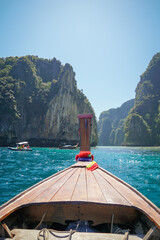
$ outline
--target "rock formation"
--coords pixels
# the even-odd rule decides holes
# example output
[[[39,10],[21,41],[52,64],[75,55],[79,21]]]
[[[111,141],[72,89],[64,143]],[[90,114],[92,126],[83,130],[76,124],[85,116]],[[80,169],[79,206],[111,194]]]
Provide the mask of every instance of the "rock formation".
[[[153,146],[160,145],[160,53],[157,53],[152,59],[149,64],[145,72],[140,76],[140,80],[137,86],[136,90],[135,105],[134,107],[128,116],[125,123],[125,139],[126,145],[139,146]]]
[[[95,115],[92,107],[85,95],[81,91],[77,89],[77,84],[75,78],[75,74],[72,67],[68,64],[62,65],[61,62],[54,58],[51,60],[43,59],[33,56],[27,56],[23,57],[18,57],[0,58],[0,117],[0,145],[2,146],[15,145],[16,141],[28,140],[31,146],[57,146],[62,143],[73,144],[77,143],[79,141],[78,130],[78,122],[77,115],[84,113],[93,113],[91,140],[92,145],[97,145],[97,128]]]
[[[100,115],[100,117],[98,123],[98,129],[99,143],[97,143],[101,146],[115,146],[124,144],[124,122],[126,117],[127,117],[130,110],[134,105],[134,99],[133,99],[126,102],[120,107],[114,109],[114,108],[107,111],[102,112]]]

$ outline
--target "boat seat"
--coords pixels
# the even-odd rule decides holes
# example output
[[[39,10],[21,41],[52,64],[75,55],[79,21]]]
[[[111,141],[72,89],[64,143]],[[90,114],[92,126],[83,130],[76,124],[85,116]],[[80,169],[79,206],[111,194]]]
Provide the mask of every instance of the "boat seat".
[[[71,238],[69,239],[74,240],[84,240],[82,239],[88,240],[92,239],[93,240],[115,240],[125,240],[125,234],[120,234],[102,233],[95,233],[85,232],[87,233],[81,232],[73,232]],[[14,238],[13,236],[12,240],[27,240],[29,239],[35,240],[39,239],[37,238],[40,231],[41,230],[37,230],[19,229],[16,229],[12,230],[12,232],[14,234]],[[57,240],[64,239],[65,236],[67,237],[65,239],[68,240],[69,234],[71,232],[65,231],[59,231],[51,230],[49,233],[49,240]],[[128,235],[128,240],[142,240],[144,236]],[[44,239],[45,239],[43,236],[43,232],[41,232],[40,235],[39,240]],[[12,239],[10,238],[3,238],[3,240],[10,240]]]

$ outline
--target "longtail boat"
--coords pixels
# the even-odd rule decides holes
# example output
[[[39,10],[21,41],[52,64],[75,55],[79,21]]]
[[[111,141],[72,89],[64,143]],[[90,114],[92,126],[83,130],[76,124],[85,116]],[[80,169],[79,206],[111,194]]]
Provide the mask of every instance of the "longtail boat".
[[[59,149],[76,149],[77,148],[79,144],[78,143],[75,145],[67,145],[65,144],[61,146],[59,146]]]
[[[87,240],[91,239],[96,240],[100,240],[104,239],[111,240],[137,240],[141,239],[146,240],[160,240],[160,209],[139,192],[128,184],[102,168],[94,161],[93,156],[90,151],[90,135],[92,114],[79,115],[80,137],[80,152],[76,157],[77,162],[66,169],[59,172],[36,184],[18,195],[0,207],[0,239],[29,240],[27,239],[39,240],[70,239]]]
[[[17,143],[17,146],[15,147],[8,147],[9,150],[18,151],[32,151],[32,150],[29,145],[28,142],[24,141],[26,142],[21,142]]]

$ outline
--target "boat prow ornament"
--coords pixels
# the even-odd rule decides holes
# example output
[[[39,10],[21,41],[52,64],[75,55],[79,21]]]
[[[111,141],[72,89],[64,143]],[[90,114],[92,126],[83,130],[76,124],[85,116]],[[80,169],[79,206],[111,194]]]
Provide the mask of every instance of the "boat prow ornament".
[[[91,153],[90,151],[80,151],[80,153],[76,155],[76,161],[93,161],[94,157]]]

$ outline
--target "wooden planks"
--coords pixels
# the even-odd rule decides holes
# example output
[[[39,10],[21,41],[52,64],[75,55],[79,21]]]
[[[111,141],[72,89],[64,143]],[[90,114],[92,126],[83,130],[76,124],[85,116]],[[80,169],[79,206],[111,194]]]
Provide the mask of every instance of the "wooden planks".
[[[67,174],[66,174],[61,175],[60,173],[58,180],[56,182],[46,189],[34,199],[34,202],[46,202],[53,201],[54,197],[54,196],[59,190],[71,177],[76,170],[77,169],[71,169]],[[62,202],[64,198],[64,194],[62,197]]]
[[[105,198],[97,182],[95,177],[94,176],[92,171],[90,171],[86,170],[86,179],[87,189],[87,193],[88,201],[95,202],[107,203],[106,202]]]
[[[56,193],[50,200],[51,201],[70,201],[73,193],[76,186],[77,180],[79,176],[81,169],[77,168],[78,169],[73,169],[71,173],[73,174],[67,179],[65,180],[67,181],[63,181],[62,180],[63,184],[57,188],[57,192]]]
[[[98,184],[101,189],[106,200],[106,203],[115,204],[119,204],[128,206],[132,206],[131,205],[124,197],[121,193],[110,184],[110,182],[109,182],[104,178],[103,177],[100,172],[99,170],[95,171],[93,173],[96,179]]]
[[[111,174],[106,171],[102,169],[97,169],[97,170],[101,176],[113,186],[116,190],[118,192],[123,196],[123,198],[127,200],[131,205],[131,206],[135,207],[139,209],[144,213],[160,228],[160,216],[159,209],[141,194],[136,190],[129,185],[120,180]]]
[[[45,180],[23,192],[14,198],[4,205],[0,211],[0,220],[9,214],[22,205],[32,203],[37,201],[42,202],[44,193],[45,191],[45,194],[48,188],[48,192],[50,191],[50,187],[55,185],[56,181],[57,181],[62,178],[69,174],[72,170],[72,168],[69,168],[64,171],[60,172]]]
[[[78,177],[74,191],[72,195],[71,201],[78,201],[76,200],[86,201],[88,200],[87,193],[86,175],[86,169],[84,168],[80,168],[80,173]]]

